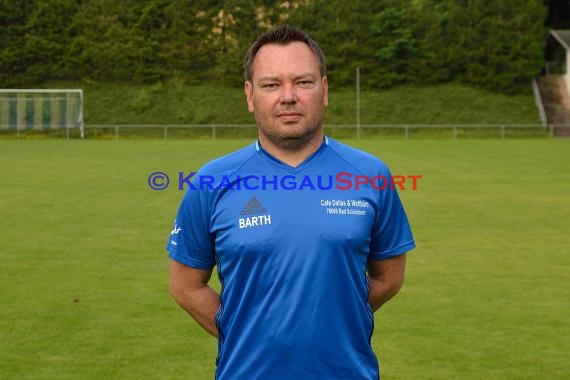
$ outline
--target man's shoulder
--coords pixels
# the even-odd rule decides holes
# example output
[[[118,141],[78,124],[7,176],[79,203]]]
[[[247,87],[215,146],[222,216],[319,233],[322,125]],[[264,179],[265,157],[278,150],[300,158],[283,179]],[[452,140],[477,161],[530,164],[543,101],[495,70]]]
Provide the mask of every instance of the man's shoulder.
[[[337,156],[351,165],[357,170],[366,171],[374,170],[375,171],[384,171],[388,170],[387,165],[379,158],[360,149],[348,145],[333,139],[328,138],[329,145]]]
[[[225,155],[221,156],[206,163],[200,168],[200,173],[204,175],[219,175],[233,172],[237,170],[256,155],[256,143],[252,143],[242,148]]]

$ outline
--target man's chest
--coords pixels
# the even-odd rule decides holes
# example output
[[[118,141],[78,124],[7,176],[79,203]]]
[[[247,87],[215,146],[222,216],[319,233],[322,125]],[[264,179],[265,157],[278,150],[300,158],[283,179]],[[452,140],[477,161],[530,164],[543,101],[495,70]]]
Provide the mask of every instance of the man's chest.
[[[211,220],[211,233],[215,240],[216,254],[222,258],[235,258],[242,255],[266,255],[275,252],[305,251],[308,253],[328,247],[358,251],[367,251],[369,244],[377,209],[371,194],[344,191],[332,189],[328,191],[302,190],[228,191],[216,201]]]

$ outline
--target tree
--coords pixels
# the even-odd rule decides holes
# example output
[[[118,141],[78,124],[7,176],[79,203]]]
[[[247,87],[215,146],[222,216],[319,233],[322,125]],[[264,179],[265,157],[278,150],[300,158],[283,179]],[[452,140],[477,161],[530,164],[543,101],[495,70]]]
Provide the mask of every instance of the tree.
[[[539,73],[543,66],[543,55],[546,32],[544,27],[545,7],[539,0],[490,0],[483,3],[469,0],[422,0],[420,6],[425,12],[423,17],[416,13],[416,17],[423,20],[422,27],[415,30],[421,54],[419,70],[423,71],[426,79],[449,81],[454,80],[504,92],[516,92],[523,89],[527,89],[531,78]],[[423,35],[416,32],[423,29]]]
[[[508,92],[516,92],[523,87],[528,88],[530,79],[540,73],[544,63],[544,46],[546,39],[546,31],[543,25],[546,15],[545,8],[539,1],[533,0],[522,1],[514,0],[494,0],[483,4],[479,2],[469,2],[470,8],[468,14],[472,16],[468,23],[469,40],[465,40],[465,56],[469,58],[465,66],[465,80],[470,83],[497,90]]]
[[[0,79],[7,85],[30,84],[59,79],[79,80],[85,78],[103,81],[153,82],[179,77],[197,82],[208,80],[234,85],[242,85],[242,59],[247,49],[259,33],[281,23],[300,26],[319,42],[326,55],[329,80],[332,86],[353,86],[356,66],[362,71],[362,88],[376,88],[405,83],[436,83],[454,80],[507,92],[527,88],[529,79],[543,69],[546,7],[551,9],[548,22],[563,22],[551,12],[555,9],[569,10],[559,0],[490,0],[485,2],[469,0],[380,0],[372,2],[364,0],[193,0],[24,0],[17,2],[0,0]]]
[[[412,30],[404,9],[398,8],[392,6],[385,9],[373,16],[373,21],[371,27],[371,42],[375,49],[372,54],[377,63],[377,68],[374,74],[374,82],[377,87],[384,87],[402,83],[410,82],[413,76],[410,69],[413,67],[412,61],[419,56]]]
[[[228,0],[219,2],[218,7],[210,9],[216,12],[212,15],[212,26],[211,43],[210,48],[214,50],[217,58],[217,63],[215,69],[215,74],[224,84],[233,85],[243,85],[243,58],[247,50],[262,29],[259,20],[263,18],[263,14],[258,14],[258,5],[261,1],[251,0]]]
[[[33,12],[34,1],[30,0],[24,0],[18,3],[18,7],[14,7],[13,1],[8,0],[0,0],[0,82],[7,86],[11,86],[19,82],[22,78],[26,67],[30,64],[26,56],[22,51],[22,46],[25,46],[25,33],[28,16]]]
[[[78,7],[77,0],[37,0],[35,1],[22,1],[17,4],[7,1],[0,2],[0,17],[2,18],[0,38],[1,49],[0,58],[1,77],[9,84],[17,85],[24,82],[31,83],[41,82],[48,78],[62,78],[64,74],[61,64],[69,41],[69,30],[68,26]]]
[[[95,80],[127,81],[132,79],[131,68],[131,62],[126,51],[129,37],[128,30],[130,22],[128,18],[130,4],[126,2],[119,2],[112,0],[84,0],[79,10],[72,21],[70,30],[72,35],[65,62],[69,78],[76,80],[84,78],[89,78]]]
[[[336,86],[345,86],[354,85],[355,68],[359,66],[363,74],[362,81],[363,88],[375,86],[371,75],[377,70],[378,65],[374,58],[375,46],[371,43],[372,35],[370,27],[373,22],[373,17],[382,9],[383,1],[371,2],[360,0],[354,0],[349,2],[338,0],[314,0],[292,11],[290,20],[292,24],[298,25],[309,33],[315,40],[319,42],[327,58],[327,68],[330,83]]]

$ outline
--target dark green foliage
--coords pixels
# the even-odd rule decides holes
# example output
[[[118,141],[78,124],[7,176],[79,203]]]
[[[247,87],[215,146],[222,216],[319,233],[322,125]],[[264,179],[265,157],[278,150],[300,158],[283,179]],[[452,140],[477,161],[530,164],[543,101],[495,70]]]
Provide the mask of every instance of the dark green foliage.
[[[194,85],[212,81],[227,85],[242,85],[242,56],[258,34],[275,25],[288,23],[300,26],[320,43],[327,57],[330,83],[335,86],[353,86],[356,68],[360,67],[363,89],[374,89],[403,84],[430,84],[457,81],[504,92],[518,92],[543,69],[546,35],[547,7],[553,8],[557,3],[534,0],[490,0],[485,2],[470,0],[314,0],[280,1],[258,0],[26,0],[19,1],[0,0],[0,81],[2,87],[35,87],[42,83],[56,80],[79,81],[153,83],[174,78]]]
[[[460,67],[464,73],[459,72],[455,73],[456,78],[468,83],[489,87],[503,91],[517,91],[522,85],[527,87],[530,79],[539,74],[544,64],[543,59],[547,35],[543,26],[543,21],[546,15],[544,6],[538,1],[500,0],[501,1],[475,2],[468,2],[464,5],[456,4],[454,12],[456,16],[454,30],[462,35],[457,46],[452,48],[457,49],[454,53],[458,61],[462,60]]]
[[[420,56],[418,51],[411,27],[407,21],[404,9],[399,9],[394,7],[390,7],[375,15],[371,27],[373,47],[375,45],[375,51],[373,55],[377,63],[376,83],[383,87],[401,83],[410,82],[413,77],[413,71],[410,70],[412,61]]]

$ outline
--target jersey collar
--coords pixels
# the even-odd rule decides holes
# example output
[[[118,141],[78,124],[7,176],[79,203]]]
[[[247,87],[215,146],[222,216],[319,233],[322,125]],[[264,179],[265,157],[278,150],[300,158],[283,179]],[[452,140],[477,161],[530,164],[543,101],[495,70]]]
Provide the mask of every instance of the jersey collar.
[[[259,139],[257,139],[255,144],[256,148],[256,152],[257,151],[259,152],[262,148],[259,142]],[[329,140],[327,136],[324,136],[323,142],[325,145],[329,145]]]
[[[256,141],[255,146],[256,152],[260,153],[266,157],[273,162],[277,164],[281,167],[286,169],[294,173],[298,172],[302,170],[313,161],[316,157],[320,155],[325,148],[329,145],[329,138],[324,135],[323,142],[319,148],[308,157],[300,164],[296,167],[292,167],[289,165],[276,158],[265,150],[261,145],[258,138]]]

